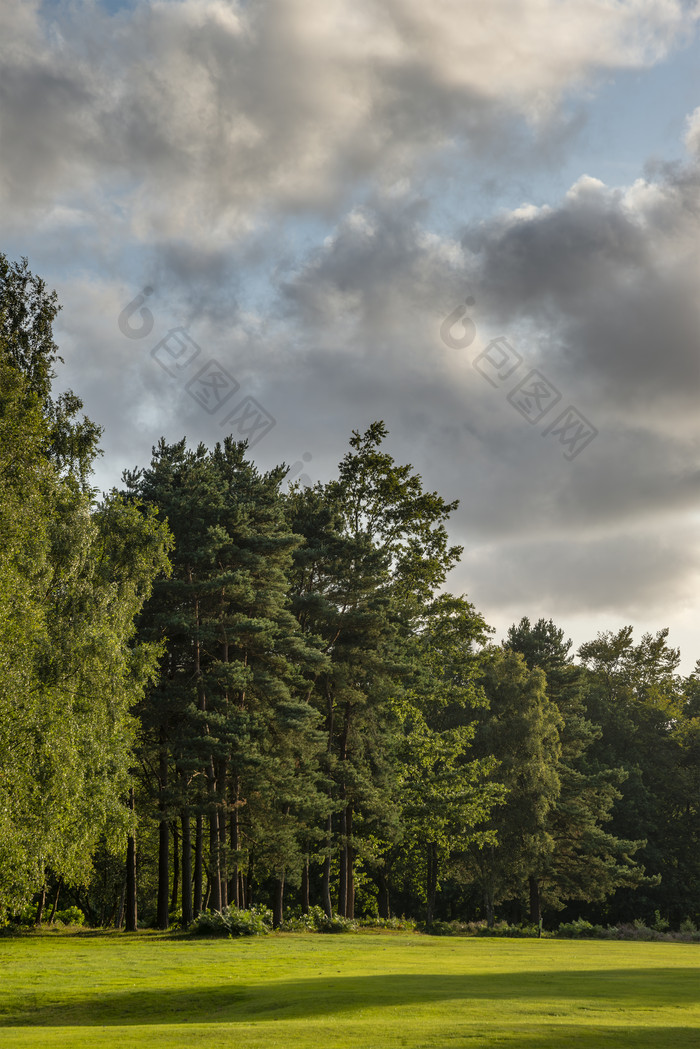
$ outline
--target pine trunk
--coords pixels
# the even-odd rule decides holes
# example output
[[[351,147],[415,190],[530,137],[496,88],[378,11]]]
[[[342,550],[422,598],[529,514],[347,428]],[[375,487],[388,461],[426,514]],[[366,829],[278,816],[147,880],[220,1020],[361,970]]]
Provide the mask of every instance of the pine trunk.
[[[245,887],[246,905],[248,908],[252,908],[254,900],[253,895],[253,851],[251,850],[248,855],[248,865],[246,875],[246,889]]]
[[[539,925],[541,918],[540,893],[538,880],[531,875],[528,880],[529,887],[530,909],[530,922],[534,925]]]
[[[196,816],[195,841],[194,891],[193,910],[194,917],[196,917],[202,912],[203,890],[203,818],[200,812]]]
[[[301,894],[302,898],[301,902],[302,914],[307,915],[309,912],[310,907],[309,894],[309,858],[307,853],[304,858],[304,863],[302,873],[302,877]]]
[[[167,818],[165,794],[167,786],[168,762],[163,738],[161,738],[161,750],[159,762],[160,796],[159,804],[160,812],[159,838],[158,883],[157,914],[157,928],[164,930],[169,927],[169,827]]]
[[[330,919],[333,915],[330,885],[331,863],[332,831],[332,815],[329,813],[327,821],[326,848],[326,853],[324,861],[322,891],[322,906],[327,917]]]
[[[340,850],[338,902],[338,914],[346,918],[347,906],[347,816],[347,807],[344,807],[341,813],[341,846]]]
[[[327,815],[326,840],[326,854],[324,860],[322,890],[322,907],[329,920],[333,915],[330,884],[332,840],[333,829],[332,812]],[[330,689],[327,684],[326,688],[327,710],[327,757],[330,765],[332,751],[334,716],[333,698]]]
[[[179,893],[180,869],[180,848],[179,833],[177,823],[174,823],[172,828],[173,838],[173,879],[170,903],[170,911],[176,911]]]
[[[353,813],[352,806],[348,804],[346,819],[347,844],[346,847],[346,917],[354,920],[355,894],[354,867],[354,848],[352,843],[353,825]]]
[[[219,836],[218,813],[215,808],[211,813],[209,819],[209,842],[210,846],[209,869],[209,892],[208,909],[214,911],[221,911],[221,888],[219,862]]]
[[[283,916],[284,890],[285,878],[284,873],[276,879],[275,886],[273,912],[273,928],[278,929],[282,922]]]
[[[137,908],[137,892],[136,849],[134,835],[129,835],[127,842],[126,873],[126,917],[125,928],[127,932],[136,932],[138,915]],[[134,791],[132,786],[130,793],[130,808],[133,814],[135,807]]]
[[[391,917],[389,890],[385,869],[381,867],[377,871],[378,890],[379,888],[378,901],[379,918],[388,919]]]
[[[182,853],[182,920],[184,928],[193,921],[192,903],[192,864],[190,818],[189,811],[186,807],[180,814]]]
[[[225,772],[220,772],[219,781],[222,798],[222,807],[218,814],[219,838],[219,855],[220,877],[221,905],[222,909],[226,908],[228,904],[228,875],[226,829],[225,794]]]
[[[239,861],[239,805],[240,781],[239,777],[235,775],[233,786],[233,806],[229,820],[229,831],[231,858],[230,868],[231,872],[229,887],[229,902],[239,908],[245,906],[242,896],[242,880],[240,876]]]

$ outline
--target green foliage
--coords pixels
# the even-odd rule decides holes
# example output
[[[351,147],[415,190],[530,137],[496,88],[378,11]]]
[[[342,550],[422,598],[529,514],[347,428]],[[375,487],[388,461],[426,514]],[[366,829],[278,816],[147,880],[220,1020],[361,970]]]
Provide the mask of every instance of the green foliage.
[[[26,262],[13,267],[0,255],[0,903],[15,910],[43,884],[46,867],[72,883],[89,877],[92,853],[102,835],[118,848],[127,823],[123,800],[137,727],[130,710],[156,669],[158,646],[134,643],[134,621],[157,573],[167,568],[167,532],[153,517],[144,517],[113,493],[98,507],[84,478],[95,453],[96,432],[88,422],[73,423],[81,402],[71,394],[52,402],[50,395],[52,364],[57,358],[50,328],[57,306],[40,281],[29,273]]]
[[[54,916],[54,921],[69,926],[83,926],[85,922],[85,916],[82,910],[75,906],[61,910],[57,910]]]
[[[125,906],[124,843],[137,841],[141,918],[148,925],[187,925],[208,899],[197,926],[239,936],[260,922],[284,929],[354,932],[359,914],[378,928],[393,928],[392,909],[418,915],[433,934],[482,933],[479,918],[493,934],[526,935],[562,911],[566,935],[694,936],[700,885],[700,669],[683,679],[666,629],[634,640],[631,626],[581,645],[576,666],[563,631],[551,620],[522,618],[498,648],[489,643],[491,630],[471,603],[442,589],[462,550],[449,544],[447,521],[457,505],[426,489],[419,474],[387,453],[383,421],[353,433],[334,480],[284,492],[285,465],[261,473],[232,436],[210,449],[160,441],[148,468],[125,474],[125,489],[97,501],[88,481],[100,432],[71,390],[54,396],[56,296],[30,270],[0,254],[0,921],[12,911],[26,924],[34,912],[23,907],[39,889],[94,924],[119,923]],[[272,917],[244,909],[251,898],[270,900]],[[307,914],[285,912],[285,895],[297,894]]]
[[[211,936],[242,937],[264,935],[272,929],[272,912],[267,908],[252,908],[248,910],[239,910],[227,907],[220,911],[203,912],[188,926],[188,931],[194,935]]]
[[[490,925],[486,922],[461,922],[453,919],[452,921],[434,921],[428,926],[419,926],[427,935],[442,936],[484,936],[500,938],[538,938],[542,933],[537,926],[530,924],[515,925],[504,921],[495,922]]]
[[[577,919],[570,922],[560,924],[556,932],[557,936],[563,938],[601,938],[606,935],[606,931],[603,926],[593,924],[583,919]]]

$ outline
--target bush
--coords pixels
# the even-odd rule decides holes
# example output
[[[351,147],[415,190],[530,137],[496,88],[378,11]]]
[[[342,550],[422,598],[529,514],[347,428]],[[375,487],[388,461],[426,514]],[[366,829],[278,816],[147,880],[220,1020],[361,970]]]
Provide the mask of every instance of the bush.
[[[221,911],[213,912],[202,912],[189,926],[188,931],[196,935],[237,937],[267,934],[272,926],[272,912],[267,908],[261,907],[243,911],[228,907]]]
[[[387,919],[383,918],[375,917],[361,919],[359,922],[360,928],[371,928],[412,931],[416,929],[417,925],[416,921],[402,916],[401,918],[395,917]]]
[[[556,937],[569,938],[597,938],[606,937],[606,931],[604,927],[599,925],[595,925],[583,919],[576,919],[575,921],[560,924],[556,933]]]
[[[63,910],[57,910],[54,916],[54,921],[66,925],[79,926],[83,926],[85,922],[85,916],[82,910],[76,906],[73,906]]]
[[[27,904],[19,914],[13,916],[12,920],[14,924],[17,924],[23,927],[30,927],[35,925],[37,913],[37,904]]]
[[[301,915],[296,918],[286,920],[281,927],[283,931],[295,931],[301,929],[324,933],[334,933],[357,932],[360,924],[355,920],[336,915],[329,918],[320,906],[312,906],[307,915]]]
[[[435,920],[429,926],[424,923],[421,927],[421,931],[434,936],[444,936],[457,935],[459,932],[458,923]]]
[[[529,924],[519,925],[511,925],[504,921],[495,923],[490,928],[485,921],[475,922],[462,922],[455,920],[449,922],[435,921],[429,927],[423,923],[418,927],[428,935],[452,935],[521,938],[536,938],[540,934],[538,926]]]
[[[655,920],[651,928],[657,932],[663,933],[668,931],[670,927],[670,922],[661,917],[659,910],[655,910]]]

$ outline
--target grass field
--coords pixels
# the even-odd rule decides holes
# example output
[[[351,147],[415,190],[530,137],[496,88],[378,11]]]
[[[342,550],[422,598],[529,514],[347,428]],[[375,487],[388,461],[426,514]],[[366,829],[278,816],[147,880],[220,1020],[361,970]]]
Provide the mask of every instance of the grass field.
[[[0,1045],[3,1049],[107,1046],[122,1049],[267,1049],[274,1046],[289,1049],[359,1049],[497,1047],[666,1049],[700,1047],[700,946],[665,943],[433,938],[410,934],[311,935],[289,934],[242,940],[185,940],[145,933],[136,935],[87,933],[80,935],[38,935],[0,939]]]

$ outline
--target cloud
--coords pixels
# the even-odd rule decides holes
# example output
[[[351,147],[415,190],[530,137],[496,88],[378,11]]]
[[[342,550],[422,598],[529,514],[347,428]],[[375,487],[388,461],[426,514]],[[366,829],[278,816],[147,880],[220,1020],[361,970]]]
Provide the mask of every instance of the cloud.
[[[331,419],[357,426],[353,418],[386,418],[398,449],[429,473],[431,486],[463,502],[454,525],[468,552],[458,580],[493,609],[523,601],[528,594],[566,612],[607,609],[629,615],[640,607],[675,608],[697,590],[700,547],[694,526],[682,525],[700,504],[700,311],[697,284],[700,267],[699,171],[693,159],[690,164],[665,167],[628,187],[611,187],[583,175],[560,200],[545,207],[525,206],[472,226],[458,240],[432,234],[426,227],[426,202],[410,194],[380,195],[348,213],[325,243],[282,279],[287,330],[294,330],[302,404],[324,402]],[[512,386],[534,367],[561,392],[561,403],[540,425],[532,425],[507,399]],[[572,403],[600,432],[582,455],[568,462],[558,441],[543,432],[556,413]],[[496,335],[505,335],[524,358],[518,374],[495,389],[472,367],[477,356]],[[439,337],[440,322],[471,291],[478,336],[463,352],[446,347]]]
[[[688,152],[700,159],[700,107],[697,107],[687,119],[686,124],[686,133],[684,141]]]
[[[657,615],[675,616],[681,610],[692,607],[696,600],[696,581],[700,566],[700,549],[696,537],[697,525],[688,521],[676,528],[673,535],[661,535],[644,528],[570,542],[565,535],[558,539],[516,541],[505,547],[480,547],[468,552],[461,570],[469,581],[470,592],[492,607],[504,610],[527,609],[529,615],[549,615],[548,610],[555,609],[558,615],[613,615],[624,621],[639,617],[640,610],[653,608]]]
[[[87,0],[44,8],[35,0],[19,5],[5,0],[0,48],[0,193],[18,209],[46,210],[92,193],[104,206],[116,204],[132,237],[185,239],[217,245],[247,233],[269,214],[335,207],[357,180],[369,177],[391,182],[427,164],[449,144],[477,151],[494,147],[515,118],[536,127],[553,118],[565,94],[605,70],[645,66],[662,59],[690,29],[694,18],[675,0],[599,0],[563,9],[558,0],[494,0],[486,7],[477,0],[437,0],[428,6],[415,0],[270,0],[246,4],[219,0],[151,0],[111,15]]]
[[[466,589],[490,612],[591,614],[684,606],[697,588],[699,546],[691,520],[700,496],[699,343],[700,109],[687,120],[687,163],[651,169],[631,186],[610,186],[583,173],[560,199],[502,211],[447,235],[435,189],[466,180],[464,157],[491,172],[527,143],[535,163],[549,164],[548,147],[570,132],[571,99],[616,69],[642,68],[664,59],[693,26],[696,14],[673,0],[600,0],[564,6],[556,0],[433,0],[270,0],[253,3],[189,0],[143,2],[110,15],[96,3],[1,3],[4,29],[0,46],[0,194],[6,229],[40,273],[60,273],[60,345],[67,362],[58,385],[72,384],[106,430],[102,484],[115,480],[121,467],[143,462],[158,436],[214,442],[225,430],[156,365],[149,351],[170,327],[186,326],[207,357],[216,357],[278,422],[254,453],[262,466],[312,455],[304,469],[315,479],[331,475],[352,430],[383,417],[391,428],[390,451],[421,470],[429,487],[461,502],[453,537],[466,545],[465,561],[450,585]],[[572,404],[601,432],[572,463],[560,443],[521,415],[507,398],[511,384],[492,386],[473,367],[476,356],[498,335],[505,335],[524,359],[513,383],[534,367]],[[155,321],[152,337],[130,342],[116,327],[120,310],[148,282]],[[462,350],[446,347],[439,325],[471,293],[477,338]]]

